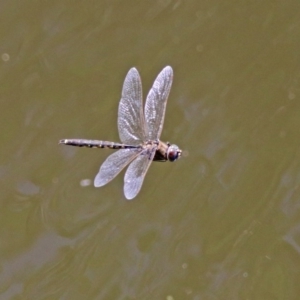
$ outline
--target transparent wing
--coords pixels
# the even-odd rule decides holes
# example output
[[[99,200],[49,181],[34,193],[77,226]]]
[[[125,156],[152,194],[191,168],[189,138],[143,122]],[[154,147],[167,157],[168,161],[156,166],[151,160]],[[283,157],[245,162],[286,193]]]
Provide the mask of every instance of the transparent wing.
[[[171,67],[167,66],[161,71],[155,80],[151,89],[148,94],[145,105],[145,115],[146,125],[147,135],[146,133],[147,140],[154,140],[159,139],[162,131],[167,101],[171,87],[173,79],[173,71]]]
[[[142,93],[142,86],[140,76],[138,72],[135,68],[131,68],[127,74],[124,82],[122,92],[122,96],[119,104],[118,117],[118,127],[119,135],[120,139],[123,143],[128,144],[136,145],[140,143],[145,140],[145,131],[143,110]]]
[[[125,197],[129,200],[133,199],[138,193],[140,190],[144,180],[145,176],[146,173],[152,161],[156,151],[157,147],[153,147],[151,150],[147,149],[142,152],[129,166],[125,174],[124,181],[124,191]]]
[[[94,180],[94,186],[96,187],[100,187],[108,183],[109,182],[120,173],[122,169],[134,159],[141,151],[141,149],[122,149],[115,152],[109,156],[108,157],[101,166],[99,171]]]

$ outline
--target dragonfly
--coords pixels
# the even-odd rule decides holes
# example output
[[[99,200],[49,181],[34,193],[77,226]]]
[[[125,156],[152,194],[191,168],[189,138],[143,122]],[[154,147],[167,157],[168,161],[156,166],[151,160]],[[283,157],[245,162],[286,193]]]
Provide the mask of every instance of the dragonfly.
[[[170,66],[166,66],[159,74],[155,80],[146,98],[144,110],[143,108],[142,85],[140,75],[136,68],[131,68],[125,77],[118,109],[118,130],[121,143],[97,140],[77,139],[63,139],[58,142],[62,144],[82,147],[118,149],[105,160],[101,166],[94,180],[94,186],[99,187],[104,186],[112,180],[128,165],[124,179],[124,194],[126,199],[130,200],[136,197],[142,186],[146,174],[152,161],[156,161],[163,162],[168,161],[173,162],[181,157],[182,151],[177,145],[159,141],[163,126],[167,101],[170,91],[173,79],[173,71]]]

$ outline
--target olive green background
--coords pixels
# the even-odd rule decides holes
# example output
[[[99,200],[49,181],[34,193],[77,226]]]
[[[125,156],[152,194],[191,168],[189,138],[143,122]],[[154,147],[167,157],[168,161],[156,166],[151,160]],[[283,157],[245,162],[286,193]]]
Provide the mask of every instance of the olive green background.
[[[1,118],[0,163],[0,299],[163,299],[167,300],[264,299],[299,299],[300,291],[300,2],[295,0],[281,1],[160,0],[154,1],[4,1],[0,5],[0,114]],[[184,157],[174,163],[152,163],[141,191],[134,201],[127,201],[123,195],[123,172],[107,186],[97,189],[90,184],[110,150],[87,149],[57,145],[60,138],[82,138],[118,141],[117,112],[123,81],[128,70],[134,66],[140,71],[145,96],[159,71],[168,64],[174,68],[174,80],[167,107],[162,139],[179,145],[184,151]]]

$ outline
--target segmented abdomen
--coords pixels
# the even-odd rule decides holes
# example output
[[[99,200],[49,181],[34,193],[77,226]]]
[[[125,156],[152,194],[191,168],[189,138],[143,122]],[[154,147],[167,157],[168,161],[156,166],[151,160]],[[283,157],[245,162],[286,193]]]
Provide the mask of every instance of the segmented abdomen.
[[[81,147],[98,148],[102,148],[119,149],[138,148],[139,146],[128,145],[124,144],[106,141],[96,140],[76,139],[63,139],[58,142],[61,144],[62,144]]]

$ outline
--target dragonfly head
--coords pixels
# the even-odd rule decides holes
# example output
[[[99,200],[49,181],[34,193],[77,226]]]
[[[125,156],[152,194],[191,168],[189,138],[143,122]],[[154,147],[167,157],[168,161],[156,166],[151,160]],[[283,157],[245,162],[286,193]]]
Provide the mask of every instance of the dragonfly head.
[[[177,145],[171,144],[173,145],[169,145],[167,152],[167,159],[172,162],[176,160],[181,157],[182,152]]]

